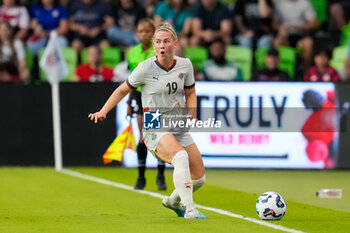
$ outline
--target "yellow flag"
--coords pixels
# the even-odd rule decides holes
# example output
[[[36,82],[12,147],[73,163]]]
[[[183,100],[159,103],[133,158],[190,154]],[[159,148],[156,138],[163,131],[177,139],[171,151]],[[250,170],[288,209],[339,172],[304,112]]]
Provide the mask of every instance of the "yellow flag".
[[[128,131],[128,134],[126,146],[126,149],[131,149],[135,151],[137,150],[137,146],[135,141],[135,137],[133,133],[133,129],[130,121],[128,128],[127,127]]]
[[[119,134],[108,148],[103,157],[104,164],[106,164],[110,163],[114,160],[122,162],[123,156],[124,149],[131,149],[136,151],[137,148],[133,131],[131,123],[131,121],[128,126],[120,135]]]

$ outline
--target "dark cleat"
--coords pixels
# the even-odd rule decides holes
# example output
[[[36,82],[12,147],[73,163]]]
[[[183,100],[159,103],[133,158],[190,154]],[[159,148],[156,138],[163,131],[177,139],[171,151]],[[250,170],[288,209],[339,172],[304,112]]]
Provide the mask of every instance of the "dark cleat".
[[[146,184],[146,179],[144,178],[139,177],[136,184],[134,188],[136,190],[143,190]]]
[[[157,176],[157,180],[158,190],[166,190],[167,188],[167,186],[165,182],[165,177],[163,176]]]

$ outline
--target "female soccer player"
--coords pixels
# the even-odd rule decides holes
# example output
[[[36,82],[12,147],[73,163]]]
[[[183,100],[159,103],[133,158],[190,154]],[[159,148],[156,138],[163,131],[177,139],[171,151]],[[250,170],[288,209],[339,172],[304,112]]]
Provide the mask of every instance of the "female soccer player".
[[[96,123],[105,119],[108,112],[119,103],[121,99],[134,89],[141,85],[142,104],[145,112],[148,109],[163,108],[174,109],[179,106],[188,108],[191,113],[190,118],[196,119],[196,114],[195,110],[197,106],[193,68],[189,59],[181,58],[173,55],[178,43],[178,38],[173,28],[168,24],[163,24],[156,30],[153,41],[157,56],[152,57],[141,63],[137,67],[126,81],[115,90],[99,112],[89,114],[89,118]],[[196,209],[193,200],[192,194],[205,183],[205,171],[202,158],[198,149],[189,133],[180,131],[174,132],[162,132],[143,130],[143,139],[148,149],[156,156],[166,162],[174,166],[173,177],[175,189],[170,197],[165,198],[162,203],[166,207],[175,211],[179,217],[184,217],[190,219],[203,219],[207,218]],[[187,99],[185,104],[184,96]],[[184,207],[180,202],[184,203]]]
[[[153,45],[152,40],[156,29],[152,20],[147,18],[140,20],[137,26],[137,36],[141,43],[129,50],[128,55],[128,62],[129,68],[131,72],[136,68],[139,63],[155,55],[155,51]],[[146,180],[144,175],[146,168],[147,149],[142,139],[142,133],[140,133],[140,139],[139,143],[137,147],[138,163],[138,178],[136,184],[134,188],[138,190],[142,190],[146,184]],[[137,90],[133,90],[129,96],[128,105],[128,115],[131,116],[135,112],[137,116],[138,127],[141,132],[142,126],[142,118],[143,110],[142,108],[140,88],[137,88]],[[158,190],[166,190],[167,188],[165,181],[164,173],[165,165],[164,161],[158,159],[158,173],[156,182],[158,186]],[[135,100],[136,104],[133,109],[132,104],[132,100]]]

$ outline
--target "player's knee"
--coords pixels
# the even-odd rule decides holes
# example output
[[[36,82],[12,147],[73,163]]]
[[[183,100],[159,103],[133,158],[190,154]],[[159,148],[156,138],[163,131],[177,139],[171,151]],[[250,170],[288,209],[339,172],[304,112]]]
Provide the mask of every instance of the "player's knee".
[[[188,155],[186,151],[187,150],[181,150],[177,152],[172,159],[172,163],[175,167],[175,164],[179,161],[188,161]],[[188,165],[188,162],[187,163]]]

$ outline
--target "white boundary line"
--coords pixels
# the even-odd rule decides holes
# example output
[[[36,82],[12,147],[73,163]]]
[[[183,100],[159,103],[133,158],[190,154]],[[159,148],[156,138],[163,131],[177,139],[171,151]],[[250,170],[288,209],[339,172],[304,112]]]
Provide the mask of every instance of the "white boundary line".
[[[103,184],[135,192],[144,194],[158,198],[164,199],[166,196],[161,194],[149,191],[143,190],[136,190],[131,186],[120,183],[93,176],[92,176],[75,171],[67,169],[63,169],[61,172],[65,174],[83,179]],[[252,222],[261,225],[268,227],[286,232],[297,233],[307,233],[302,231],[301,231],[274,224],[266,221],[260,220],[253,218],[247,217],[224,210],[206,206],[200,205],[197,204],[196,207],[215,212],[224,215]]]

